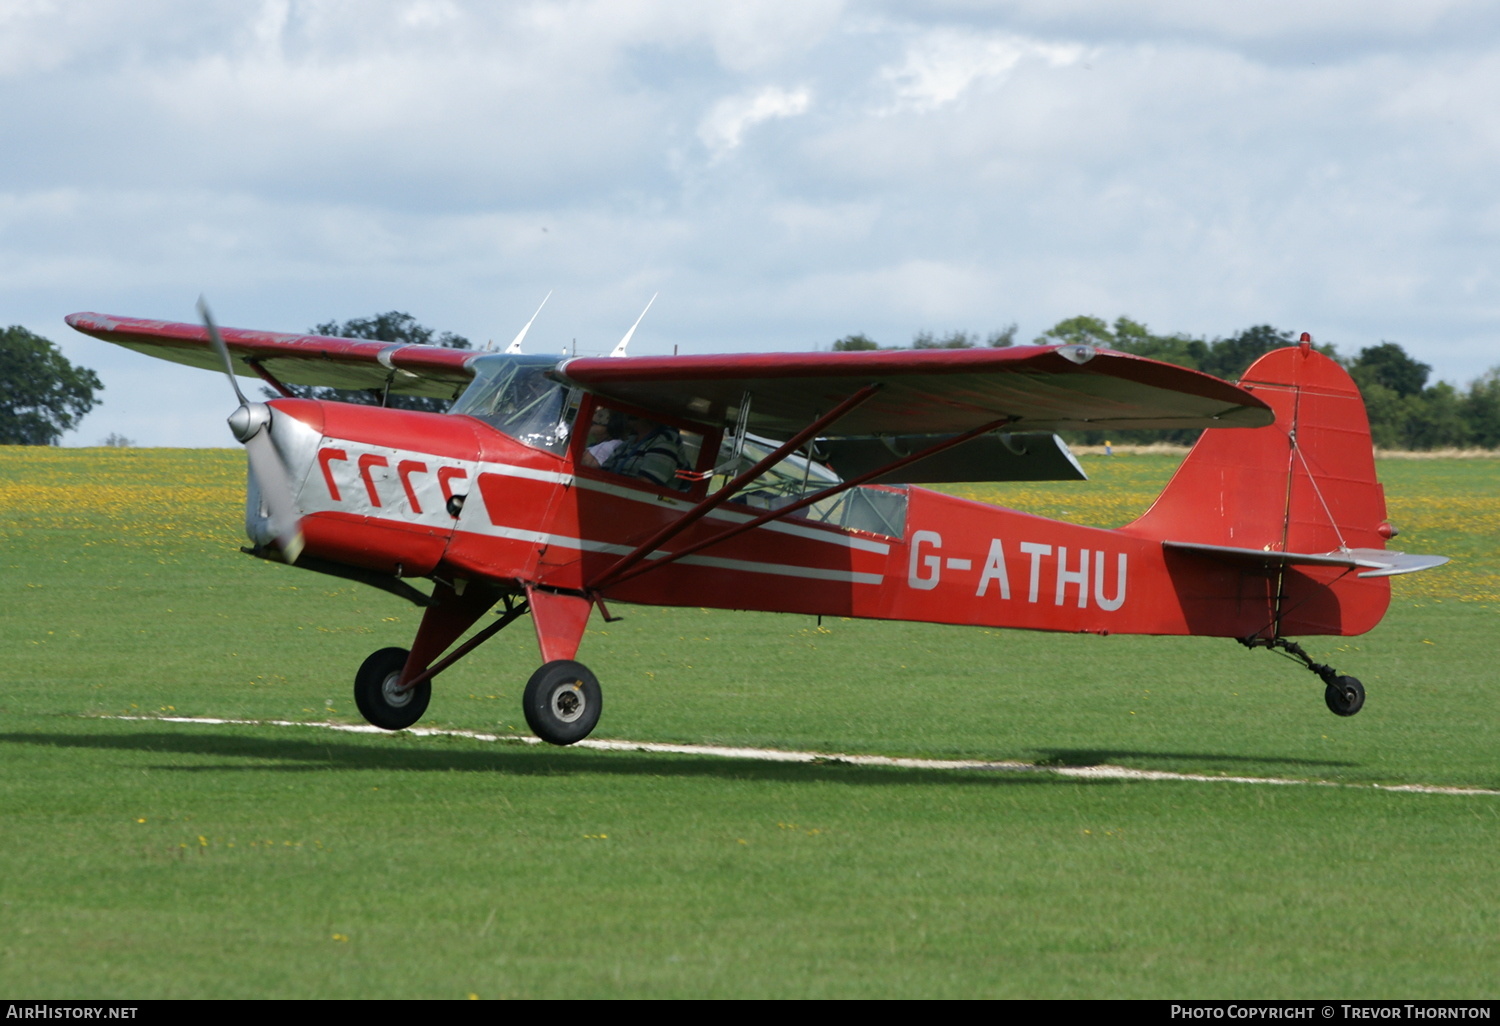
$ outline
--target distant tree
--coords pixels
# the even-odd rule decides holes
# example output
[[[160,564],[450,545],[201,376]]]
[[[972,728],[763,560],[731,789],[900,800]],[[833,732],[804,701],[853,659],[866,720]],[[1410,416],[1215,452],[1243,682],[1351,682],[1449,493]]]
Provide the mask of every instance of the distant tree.
[[[1496,367],[1471,384],[1465,397],[1464,413],[1471,444],[1485,448],[1500,448],[1500,367]]]
[[[1098,347],[1116,348],[1116,337],[1106,322],[1099,318],[1091,316],[1076,316],[1059,322],[1033,341],[1036,345],[1086,344]]]
[[[956,329],[940,337],[929,331],[917,332],[910,348],[919,350],[942,349],[961,349],[976,348],[981,345],[980,337],[976,334]],[[846,336],[834,342],[832,348],[836,352],[880,350],[880,345],[862,333]],[[1014,322],[1004,328],[992,332],[982,340],[983,346],[995,348],[1013,345],[1018,326]]]
[[[1409,449],[1408,432],[1408,421],[1412,411],[1410,403],[1402,399],[1394,390],[1376,382],[1360,388],[1370,426],[1373,444],[1380,449]]]
[[[129,448],[135,445],[134,440],[122,435],[113,432],[100,442],[101,447],[120,448]]]
[[[928,331],[919,332],[914,336],[911,348],[919,350],[936,349],[962,349],[975,348],[977,344],[977,337],[965,331],[956,330],[939,337]]]
[[[63,433],[74,428],[96,403],[96,393],[104,387],[93,370],[73,366],[51,341],[18,325],[0,331],[0,444],[39,445],[56,445]]]
[[[1255,360],[1271,351],[1295,344],[1295,340],[1290,332],[1278,330],[1268,324],[1248,328],[1231,337],[1216,339],[1209,343],[1198,369],[1226,380],[1237,381]],[[1332,346],[1318,346],[1319,351],[1328,356],[1335,356]]]
[[[1405,447],[1414,450],[1461,447],[1470,444],[1471,432],[1464,416],[1464,396],[1449,383],[1440,381],[1433,386],[1402,400],[1409,406],[1405,435]]]
[[[318,324],[309,330],[314,334],[345,338],[364,339],[394,343],[433,345],[465,350],[472,348],[469,339],[449,332],[438,333],[420,324],[409,314],[397,310],[364,318],[356,318],[342,323],[334,321]],[[351,390],[323,387],[287,386],[297,397],[329,400],[424,412],[446,412],[451,400],[435,398],[392,394],[387,397],[382,390]],[[266,389],[267,396],[279,394]]]
[[[1113,349],[1198,370],[1207,358],[1212,344],[1183,334],[1159,335],[1152,333],[1145,325],[1125,317],[1120,317],[1115,321],[1113,329]]]
[[[1018,327],[1017,322],[1013,322],[1004,328],[990,333],[985,339],[985,346],[989,348],[1002,348],[1014,345]]]
[[[1399,344],[1386,341],[1377,346],[1362,349],[1349,366],[1350,374],[1362,388],[1372,384],[1379,384],[1391,389],[1403,398],[1420,394],[1425,387],[1432,367],[1412,359]]]

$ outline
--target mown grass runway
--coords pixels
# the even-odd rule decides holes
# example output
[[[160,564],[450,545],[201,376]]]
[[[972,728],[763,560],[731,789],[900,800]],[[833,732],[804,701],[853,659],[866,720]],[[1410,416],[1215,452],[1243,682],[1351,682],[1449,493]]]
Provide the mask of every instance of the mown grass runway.
[[[171,715],[358,722],[349,693],[353,670],[371,649],[410,641],[417,611],[373,590],[246,558],[238,552],[244,464],[238,451],[6,449],[0,460],[0,993],[19,996],[221,997],[916,996],[1492,997],[1500,949],[1500,798],[1334,788],[1073,780],[1046,775],[795,765],[253,726],[207,726],[104,718]],[[1455,555],[1455,565],[1397,581],[1392,614],[1365,638],[1312,640],[1310,651],[1366,681],[1370,703],[1350,721],[1326,713],[1317,679],[1286,660],[1208,639],[1101,638],[635,607],[618,624],[595,624],[581,654],[607,688],[599,737],[1143,768],[1340,782],[1500,787],[1500,705],[1492,686],[1500,575],[1500,460],[1383,460],[1380,468],[1405,548]],[[520,734],[519,692],[537,659],[529,629],[510,631],[438,679],[425,724]],[[1144,509],[1176,464],[1170,455],[1086,459],[1092,484],[984,489],[977,497],[1089,523],[1118,524]]]

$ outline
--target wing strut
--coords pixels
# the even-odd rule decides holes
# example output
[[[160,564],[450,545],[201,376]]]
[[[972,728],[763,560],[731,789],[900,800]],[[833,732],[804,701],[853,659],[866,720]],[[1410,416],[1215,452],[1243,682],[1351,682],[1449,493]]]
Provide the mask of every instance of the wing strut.
[[[875,395],[882,387],[879,383],[867,385],[846,399],[827,414],[822,415],[754,466],[699,503],[678,519],[655,533],[589,583],[586,590],[594,591],[614,582],[664,542],[677,535],[727,500],[770,468],[849,412]]]
[[[807,496],[787,505],[737,525],[687,547],[664,556],[645,566],[621,567],[625,559],[590,588],[620,583],[739,535],[774,520],[780,519],[816,503],[858,486],[872,479],[933,455],[1012,422],[1014,418],[1007,416],[945,439],[917,452]],[[742,477],[756,473],[757,468]]]
[[[284,397],[295,398],[295,394],[276,377],[264,368],[260,360],[255,358],[249,358],[244,361],[260,377]]]

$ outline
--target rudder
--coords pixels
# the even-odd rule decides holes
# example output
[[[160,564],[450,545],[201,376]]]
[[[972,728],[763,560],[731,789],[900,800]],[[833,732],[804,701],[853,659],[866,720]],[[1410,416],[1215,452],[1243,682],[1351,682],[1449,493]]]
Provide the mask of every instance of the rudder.
[[[1260,429],[1205,431],[1151,509],[1126,528],[1126,532],[1186,542],[1307,553],[1359,548],[1384,548],[1381,530],[1387,516],[1383,491],[1376,477],[1368,418],[1356,384],[1337,362],[1304,344],[1266,353],[1245,372],[1239,383],[1275,410],[1276,423]]]
[[[1368,419],[1358,388],[1339,363],[1304,344],[1268,352],[1251,366],[1238,382],[1275,410],[1275,423],[1255,430],[1206,430],[1151,508],[1122,532],[1174,543],[1276,553],[1318,554],[1384,549],[1388,528],[1383,490],[1376,477]],[[1383,578],[1362,578],[1345,567],[1284,566],[1269,558],[1263,567],[1242,569],[1235,596],[1197,596],[1185,606],[1198,606],[1215,627],[1204,632],[1260,635],[1361,633],[1377,624],[1389,601],[1389,583]]]

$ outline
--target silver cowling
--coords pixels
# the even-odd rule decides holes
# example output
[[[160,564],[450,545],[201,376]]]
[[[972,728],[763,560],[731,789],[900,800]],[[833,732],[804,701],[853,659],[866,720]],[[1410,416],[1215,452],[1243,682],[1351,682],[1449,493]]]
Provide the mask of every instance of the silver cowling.
[[[255,549],[277,553],[287,563],[295,562],[303,544],[299,523],[304,512],[301,491],[315,462],[320,433],[292,416],[277,412],[265,403],[244,405],[229,418],[231,430],[246,445],[249,456],[245,518],[245,530]]]

